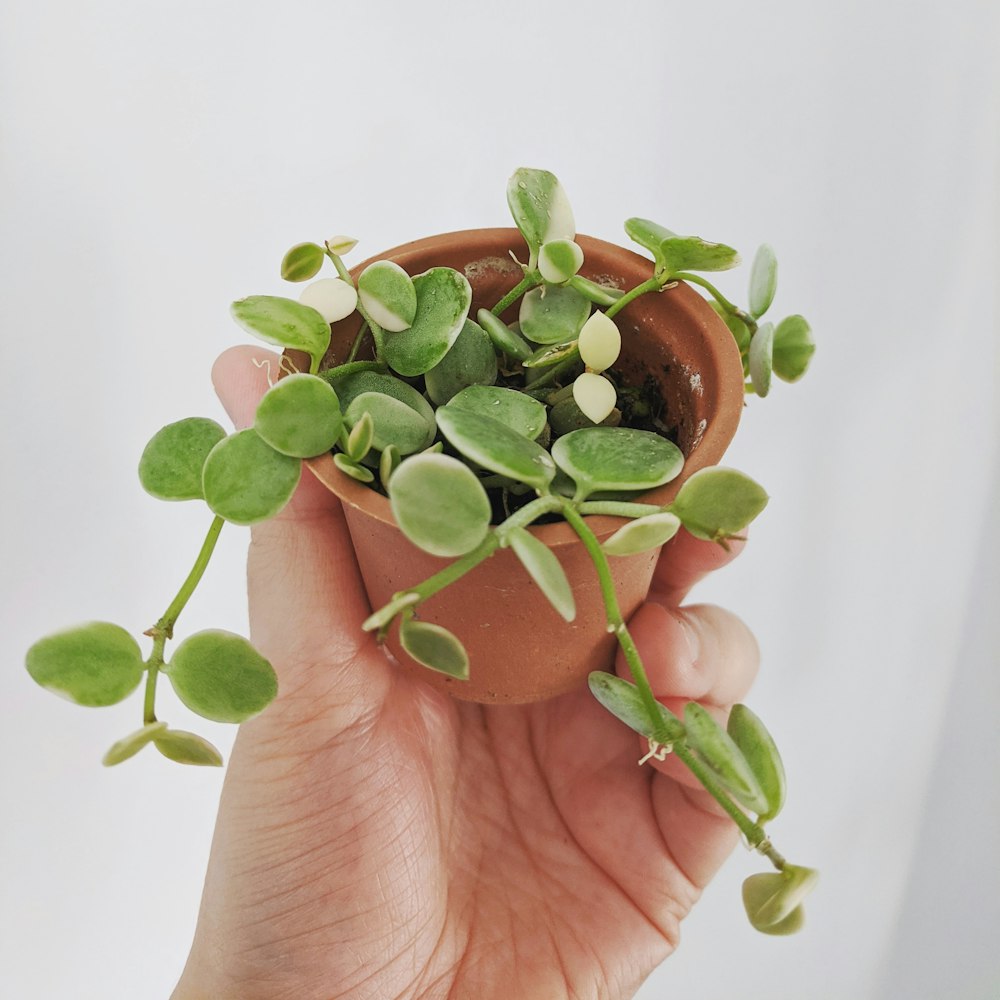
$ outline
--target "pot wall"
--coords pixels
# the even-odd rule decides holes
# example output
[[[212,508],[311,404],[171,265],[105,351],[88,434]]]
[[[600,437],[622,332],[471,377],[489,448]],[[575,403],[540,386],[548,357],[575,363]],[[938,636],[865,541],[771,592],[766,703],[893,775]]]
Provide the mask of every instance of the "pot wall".
[[[450,628],[464,644],[470,656],[470,681],[457,681],[417,665],[400,649],[395,626],[386,641],[401,665],[457,698],[489,703],[522,703],[548,698],[585,685],[588,673],[612,668],[617,643],[607,631],[605,613],[594,568],[572,529],[563,522],[529,529],[556,552],[572,584],[577,604],[577,620],[567,624],[552,609],[510,550],[499,551],[462,579],[421,605],[420,618]],[[733,337],[704,299],[680,282],[662,292],[641,296],[616,316],[624,344],[617,368],[632,384],[641,384],[648,373],[657,379],[672,420],[677,422],[677,442],[687,458],[678,479],[645,495],[645,501],[664,505],[694,471],[718,463],[736,431],[743,404],[743,368]],[[340,472],[328,454],[307,462],[314,475],[341,499],[372,607],[384,605],[392,595],[429,577],[449,562],[418,550],[395,526],[388,499]],[[519,281],[522,273],[509,254],[526,257],[525,243],[516,229],[489,229],[446,234],[410,243],[379,255],[379,259],[392,259],[413,275],[440,264],[463,271],[474,289],[472,316],[479,307],[491,307]],[[651,261],[628,250],[586,236],[576,237],[586,256],[581,273],[590,279],[628,289],[651,276]],[[610,561],[623,614],[628,619],[647,594],[658,551]],[[360,326],[356,315],[335,325],[325,368],[344,358]],[[611,517],[590,517],[587,522],[601,540],[623,523]],[[516,320],[516,306],[503,318]],[[353,270],[356,277],[368,261]]]

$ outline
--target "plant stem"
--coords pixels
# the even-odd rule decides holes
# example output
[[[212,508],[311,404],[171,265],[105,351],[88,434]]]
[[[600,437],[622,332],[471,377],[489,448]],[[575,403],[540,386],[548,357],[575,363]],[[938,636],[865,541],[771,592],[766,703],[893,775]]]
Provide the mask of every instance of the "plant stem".
[[[638,518],[663,512],[663,508],[649,504],[609,500],[607,501],[584,501],[579,506],[580,513],[586,515],[605,515],[629,518]]]
[[[372,371],[382,373],[387,372],[387,367],[384,363],[373,361],[352,361],[318,372],[319,376],[329,382],[334,379],[358,372],[365,371]]]
[[[494,315],[499,316],[522,295],[527,291],[541,283],[541,276],[537,270],[528,270],[518,284],[513,287],[491,310]]]
[[[670,276],[670,280],[681,280],[701,286],[707,290],[724,310],[745,324],[752,336],[757,331],[757,323],[755,319],[742,309],[731,302],[709,281],[699,275],[689,272],[678,272]]]
[[[665,731],[660,707],[652,691],[637,649],[622,616],[607,557],[599,542],[573,503],[563,499],[562,515],[574,529],[587,550],[596,570],[605,606],[609,630],[615,634],[647,711],[652,727],[653,739],[664,744],[671,742]]]
[[[753,822],[732,800],[717,781],[712,773],[683,741],[677,741],[672,748],[675,754],[734,821],[746,840],[750,847],[768,858],[777,870],[782,871],[787,863],[785,859],[771,844],[764,829],[758,824]]]
[[[608,318],[612,318],[633,300],[648,292],[658,290],[662,287],[663,282],[654,276],[636,286],[627,292],[612,305],[607,308],[605,314]]]
[[[363,321],[359,329],[358,333],[353,342],[347,357],[345,363],[349,363],[353,362],[362,342],[364,335],[368,328],[367,321]]]
[[[153,644],[150,656],[146,662],[148,670],[144,701],[144,725],[156,721],[154,705],[157,676],[164,663],[164,651],[167,640],[172,638],[174,625],[203,576],[214,550],[221,530],[225,522],[222,517],[216,515],[209,529],[192,569],[164,614],[146,634],[152,637]]]

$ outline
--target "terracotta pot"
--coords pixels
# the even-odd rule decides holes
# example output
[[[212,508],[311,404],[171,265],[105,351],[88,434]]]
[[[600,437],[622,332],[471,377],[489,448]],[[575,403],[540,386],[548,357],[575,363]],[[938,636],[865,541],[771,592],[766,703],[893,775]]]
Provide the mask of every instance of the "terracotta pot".
[[[461,682],[416,665],[400,648],[395,626],[386,643],[403,668],[418,671],[424,680],[458,698],[487,703],[521,703],[549,698],[584,685],[590,671],[612,667],[617,642],[606,630],[605,613],[594,568],[577,536],[566,523],[552,523],[530,529],[555,551],[572,584],[577,604],[577,619],[568,625],[552,609],[510,550],[499,551],[462,579],[421,605],[419,617],[445,626],[460,638],[470,655],[470,680]],[[687,457],[682,476],[643,497],[650,503],[669,502],[687,476],[719,461],[735,432],[743,405],[742,363],[732,335],[701,296],[682,283],[658,293],[641,296],[616,316],[624,345],[617,369],[634,385],[651,376],[659,383],[671,419],[677,423],[677,442]],[[341,499],[372,607],[379,608],[397,592],[428,578],[449,562],[418,550],[396,527],[387,498],[341,473],[328,455],[309,461],[312,472]],[[523,275],[509,254],[526,255],[523,239],[515,229],[486,229],[445,234],[409,243],[378,256],[396,261],[412,276],[438,264],[454,268],[466,274],[474,291],[473,311],[494,305]],[[651,276],[650,261],[626,249],[581,235],[577,240],[586,255],[582,275],[626,290]],[[625,619],[635,611],[647,593],[658,552],[610,560],[617,591]],[[360,325],[356,315],[336,325],[325,367],[342,361]],[[589,525],[601,540],[623,523],[612,517],[589,517]],[[504,319],[516,319],[516,306]]]

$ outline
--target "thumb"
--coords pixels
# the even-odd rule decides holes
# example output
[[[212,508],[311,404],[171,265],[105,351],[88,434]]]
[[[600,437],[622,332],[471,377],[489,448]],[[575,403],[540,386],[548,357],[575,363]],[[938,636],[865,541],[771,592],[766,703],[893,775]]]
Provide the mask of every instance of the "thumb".
[[[339,500],[303,467],[302,479],[291,501],[277,516],[253,526],[247,565],[251,639],[277,670],[283,697],[320,696],[317,685],[343,703],[359,704],[360,688],[367,689],[369,702],[376,686],[368,672],[350,668],[362,648],[371,647],[372,638],[361,631],[361,624],[371,611]],[[266,350],[245,346],[224,351],[213,366],[212,379],[218,396],[238,429],[251,426],[258,402],[278,373],[279,357]]]

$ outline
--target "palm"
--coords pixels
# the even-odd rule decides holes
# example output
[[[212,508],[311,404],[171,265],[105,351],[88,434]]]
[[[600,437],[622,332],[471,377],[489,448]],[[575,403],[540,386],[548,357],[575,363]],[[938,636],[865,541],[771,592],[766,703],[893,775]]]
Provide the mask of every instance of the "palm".
[[[212,997],[446,997],[628,997],[676,942],[678,924],[735,840],[735,829],[666,765],[637,767],[641,744],[584,691],[532,706],[490,707],[453,702],[413,676],[399,673],[359,625],[368,610],[342,519],[332,499],[310,481],[303,483],[287,517],[256,531],[250,566],[252,638],[279,670],[282,694],[263,716],[242,727],[230,763],[189,971],[213,978]],[[681,650],[681,636],[657,634],[659,658],[648,664],[656,690],[724,704],[753,674],[745,651],[722,680]],[[671,604],[720,557],[706,546],[658,572],[659,597]],[[686,677],[670,679],[664,663],[686,659]]]

